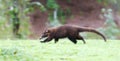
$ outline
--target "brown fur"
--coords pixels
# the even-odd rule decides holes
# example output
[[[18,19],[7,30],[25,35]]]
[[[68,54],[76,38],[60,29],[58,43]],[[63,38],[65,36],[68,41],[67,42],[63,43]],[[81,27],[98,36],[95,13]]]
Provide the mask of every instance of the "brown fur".
[[[82,27],[70,25],[63,25],[65,26],[60,26],[55,28],[51,28],[44,32],[42,36],[40,37],[42,38],[46,37],[48,38],[43,41],[41,41],[42,43],[52,41],[50,40],[55,39],[55,43],[58,42],[59,38],[63,38],[68,37],[69,40],[76,44],[77,43],[76,38],[77,40],[81,40],[85,43],[86,43],[83,37],[79,35],[79,32],[93,32],[103,37],[104,41],[106,41],[106,38],[103,36],[105,35],[103,35],[99,32],[94,29],[86,27]]]

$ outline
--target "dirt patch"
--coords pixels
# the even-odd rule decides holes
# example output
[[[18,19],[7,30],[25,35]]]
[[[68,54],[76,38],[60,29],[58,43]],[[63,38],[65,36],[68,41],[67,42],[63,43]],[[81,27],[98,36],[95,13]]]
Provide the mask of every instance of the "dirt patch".
[[[58,4],[59,4],[61,9],[64,11],[65,11],[69,8],[71,11],[71,15],[74,15],[73,18],[68,17],[66,20],[67,20],[66,24],[74,24],[82,26],[88,26],[97,28],[98,27],[102,26],[102,25],[104,21],[104,20],[100,18],[101,8],[103,8],[103,6],[94,0],[76,0],[72,1],[72,0],[69,2],[66,0],[57,0]]]

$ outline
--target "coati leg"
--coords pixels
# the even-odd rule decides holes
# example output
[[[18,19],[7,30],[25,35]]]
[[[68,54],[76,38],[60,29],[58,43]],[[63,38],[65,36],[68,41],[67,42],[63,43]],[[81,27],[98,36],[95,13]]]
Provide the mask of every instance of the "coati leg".
[[[72,37],[69,37],[67,38],[75,44],[77,43],[76,39]]]
[[[54,38],[51,37],[49,37],[43,41],[39,41],[42,43],[48,42],[52,40]]]
[[[85,45],[86,43],[83,37],[79,35],[77,37],[78,40],[82,40]]]
[[[55,38],[55,43],[57,43],[59,39],[57,38]]]

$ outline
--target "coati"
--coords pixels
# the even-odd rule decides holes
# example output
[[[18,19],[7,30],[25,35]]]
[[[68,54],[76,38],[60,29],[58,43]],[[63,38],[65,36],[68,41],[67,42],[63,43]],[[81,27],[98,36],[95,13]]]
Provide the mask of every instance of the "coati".
[[[104,40],[106,43],[106,39],[105,36],[96,30],[91,28],[86,27],[82,27],[71,25],[62,25],[64,26],[54,27],[56,28],[51,28],[45,31],[40,38],[41,39],[46,37],[48,38],[43,41],[39,41],[42,43],[48,42],[52,40],[53,39],[54,39],[56,44],[60,38],[65,38],[66,37],[75,44],[77,43],[77,40],[82,40],[84,44],[86,43],[83,37],[78,34],[81,32],[93,32],[101,36]]]

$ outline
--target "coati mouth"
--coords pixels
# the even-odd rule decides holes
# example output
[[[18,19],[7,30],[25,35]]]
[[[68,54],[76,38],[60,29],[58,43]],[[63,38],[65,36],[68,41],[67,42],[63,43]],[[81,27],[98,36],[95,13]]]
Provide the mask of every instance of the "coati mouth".
[[[48,38],[49,37],[42,37],[40,38],[41,42],[40,40],[41,43],[43,39],[44,40]]]
[[[40,37],[40,41],[42,39],[47,39],[49,37]]]

